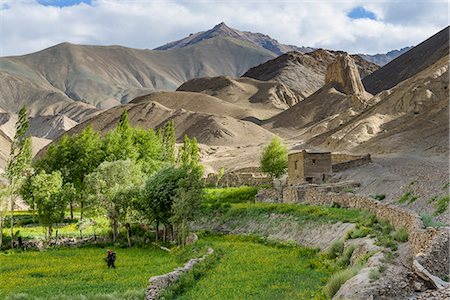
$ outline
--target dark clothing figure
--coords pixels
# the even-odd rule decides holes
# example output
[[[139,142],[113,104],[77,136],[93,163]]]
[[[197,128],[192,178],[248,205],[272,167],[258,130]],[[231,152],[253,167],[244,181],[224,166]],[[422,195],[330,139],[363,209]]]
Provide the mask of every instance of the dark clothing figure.
[[[107,258],[106,256],[105,260],[107,263],[108,268],[114,268],[115,270],[116,253],[114,251],[110,250],[108,250],[107,254]]]

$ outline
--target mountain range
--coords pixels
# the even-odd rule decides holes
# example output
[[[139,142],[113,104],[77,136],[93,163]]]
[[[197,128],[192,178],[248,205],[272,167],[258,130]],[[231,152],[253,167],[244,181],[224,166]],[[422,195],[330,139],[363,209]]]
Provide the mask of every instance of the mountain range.
[[[116,46],[89,46],[64,43],[29,55],[0,58],[0,137],[2,144],[0,155],[0,167],[4,167],[14,129],[15,112],[23,105],[29,106],[34,153],[66,132],[73,134],[90,125],[104,133],[114,127],[121,113],[127,108],[132,124],[148,128],[161,128],[169,119],[175,119],[178,139],[185,134],[197,137],[200,143],[220,148],[205,150],[204,159],[211,157],[226,164],[238,149],[246,158],[248,164],[254,164],[256,151],[276,134],[291,141],[294,148],[301,145],[328,149],[332,147],[345,151],[395,151],[393,139],[398,136],[398,131],[404,132],[402,150],[426,140],[436,146],[426,150],[421,145],[418,151],[448,152],[440,141],[447,123],[443,90],[447,88],[445,59],[448,55],[448,27],[380,68],[359,55],[349,55],[344,52],[283,45],[265,35],[235,30],[222,23],[210,30],[196,34],[153,50],[142,50]],[[439,122],[439,126],[427,127],[425,116]],[[419,126],[433,130],[433,135],[425,137]],[[415,91],[416,98],[411,98],[411,90]],[[413,132],[422,132],[416,137]],[[347,87],[350,81],[352,88]]]

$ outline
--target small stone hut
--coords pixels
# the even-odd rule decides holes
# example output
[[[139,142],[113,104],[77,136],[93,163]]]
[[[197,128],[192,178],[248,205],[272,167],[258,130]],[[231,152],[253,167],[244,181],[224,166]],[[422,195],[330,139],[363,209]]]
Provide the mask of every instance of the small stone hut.
[[[331,177],[332,171],[331,152],[308,152],[304,149],[303,151],[289,154],[288,157],[288,184],[295,185],[305,183],[313,183],[318,184],[326,182]]]

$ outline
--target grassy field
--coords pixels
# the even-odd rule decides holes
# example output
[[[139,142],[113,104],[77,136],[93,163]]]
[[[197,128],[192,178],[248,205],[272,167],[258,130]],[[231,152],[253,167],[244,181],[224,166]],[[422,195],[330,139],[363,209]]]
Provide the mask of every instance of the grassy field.
[[[169,292],[166,296],[167,299],[272,299],[326,299],[322,289],[326,282],[337,269],[332,262],[319,253],[315,249],[305,248],[290,244],[272,243],[256,238],[236,236],[208,237],[199,241],[200,244],[207,245],[222,253],[220,258],[211,269],[205,271],[199,279],[194,281],[192,286],[183,288],[184,292],[180,294],[174,294]]]
[[[68,300],[81,295],[100,298],[106,299],[106,294],[128,294],[128,299],[142,299],[148,280],[151,276],[165,273],[182,264],[178,257],[159,249],[148,248],[115,249],[117,256],[117,269],[108,270],[103,259],[106,255],[106,249],[98,248],[86,248],[50,250],[41,252],[33,251],[18,253],[0,253],[0,299],[4,299],[9,295],[16,295],[21,293],[28,294],[29,297],[17,297],[17,299],[33,299],[38,296],[48,300],[50,296],[66,295]]]
[[[327,257],[315,250],[294,245],[268,241],[263,237],[226,235],[222,236],[211,235],[201,238],[195,245],[178,252],[168,253],[154,247],[121,249],[115,248],[118,255],[117,270],[108,270],[103,259],[106,248],[70,248],[50,249],[46,251],[10,252],[0,253],[0,299],[109,299],[143,299],[144,293],[149,277],[169,272],[193,256],[197,256],[209,246],[216,250],[217,258],[212,266],[204,266],[199,275],[194,272],[190,283],[168,291],[166,299],[325,299],[324,287],[330,277],[342,268],[336,265],[336,260]],[[216,203],[203,206],[202,213],[204,219],[226,222],[237,220],[243,224],[264,220],[275,214],[292,218],[302,226],[327,223],[344,222],[359,223],[368,218],[366,214],[355,210],[294,204],[244,203]],[[24,224],[16,228],[24,238],[42,238],[44,234],[42,228],[25,220],[30,216],[21,212]],[[60,236],[79,236],[79,228],[76,222],[60,227]],[[99,218],[100,225],[96,226],[97,235],[106,235],[109,230],[105,219]],[[85,226],[84,236],[93,234],[93,226]]]

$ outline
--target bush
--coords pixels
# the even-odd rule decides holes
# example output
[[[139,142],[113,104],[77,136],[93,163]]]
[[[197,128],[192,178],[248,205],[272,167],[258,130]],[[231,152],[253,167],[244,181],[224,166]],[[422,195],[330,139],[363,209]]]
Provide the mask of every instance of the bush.
[[[379,270],[377,269],[373,269],[369,271],[369,276],[370,282],[371,282],[375,281],[379,279],[381,274]]]
[[[242,186],[240,187],[218,188],[208,188],[204,189],[204,194],[203,201],[206,203],[236,203],[251,202],[255,202],[255,197],[258,191],[258,187]]]
[[[340,240],[338,240],[333,243],[327,251],[327,256],[331,259],[337,258],[338,257],[343,253],[344,247],[344,242]]]
[[[405,228],[402,228],[394,232],[392,236],[393,236],[394,240],[396,240],[398,242],[406,242],[408,239],[408,234]]]
[[[387,197],[383,194],[378,194],[370,196],[376,200],[381,201],[385,199]]]
[[[339,258],[336,263],[337,263],[338,267],[343,268],[347,267],[350,263],[350,260],[353,253],[355,249],[355,245],[351,244],[345,249],[341,257],[339,257]]]
[[[445,212],[448,209],[450,200],[449,195],[446,195],[436,200],[435,207],[436,208],[435,212],[432,214],[436,216],[441,214]]]
[[[418,198],[419,197],[415,195],[411,192],[407,192],[403,194],[398,200],[399,203],[407,203],[409,204],[415,202]]]
[[[350,231],[347,235],[347,239],[353,239],[360,238],[364,237],[368,235],[372,232],[371,228],[370,228],[363,226],[358,226],[357,228]]]
[[[379,246],[381,246],[389,248],[394,251],[395,251],[398,249],[398,245],[397,244],[391,235],[382,235],[384,236],[380,236],[375,244]]]
[[[341,271],[333,275],[327,283],[325,287],[324,286],[324,291],[327,297],[330,299],[334,296],[343,284],[358,273],[360,268],[358,267],[353,267]]]
[[[446,226],[445,224],[438,221],[434,219],[431,215],[424,213],[425,214],[421,214],[421,218],[425,228],[430,227],[441,227]]]

